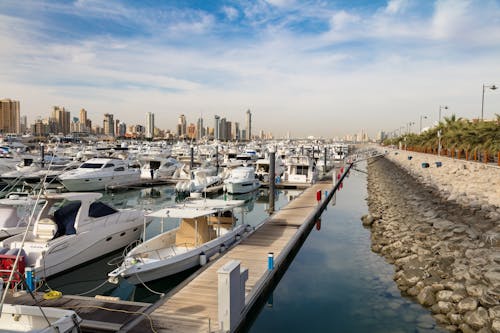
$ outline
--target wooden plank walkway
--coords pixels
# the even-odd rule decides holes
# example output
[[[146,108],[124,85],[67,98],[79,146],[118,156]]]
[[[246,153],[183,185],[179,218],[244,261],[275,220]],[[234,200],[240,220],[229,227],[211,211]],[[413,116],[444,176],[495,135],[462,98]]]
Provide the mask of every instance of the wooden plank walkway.
[[[319,205],[316,199],[316,192],[321,191],[324,196],[325,190],[331,192],[333,186],[330,180],[317,183],[311,186],[286,206],[266,220],[255,232],[236,246],[224,253],[217,261],[213,262],[194,278],[157,303],[154,310],[150,313],[155,331],[160,332],[218,332],[219,328],[218,319],[218,277],[217,270],[231,260],[241,261],[241,267],[248,268],[249,275],[246,284],[246,307],[243,311],[245,315],[254,304],[270,280],[270,274],[267,267],[267,254],[273,251],[275,259],[275,271],[283,263],[300,236],[306,232],[306,224],[314,223],[313,219],[320,213],[323,205]],[[145,332],[148,325],[144,320],[138,325],[124,331],[131,332]]]

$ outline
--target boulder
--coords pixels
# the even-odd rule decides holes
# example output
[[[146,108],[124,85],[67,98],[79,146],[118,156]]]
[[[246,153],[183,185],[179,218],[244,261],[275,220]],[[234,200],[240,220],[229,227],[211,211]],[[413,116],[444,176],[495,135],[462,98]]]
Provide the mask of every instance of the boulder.
[[[464,318],[465,323],[469,325],[471,327],[476,330],[478,330],[484,327],[489,324],[488,323],[489,319],[487,310],[482,307],[480,307],[476,309],[476,310],[465,313]]]
[[[449,290],[441,290],[436,293],[436,299],[439,301],[443,301],[448,302],[452,300],[453,291]]]
[[[431,306],[435,303],[435,296],[432,287],[428,286],[423,288],[417,296],[417,298],[418,302],[424,306],[430,307]]]
[[[470,312],[476,310],[478,303],[476,299],[471,297],[467,297],[463,299],[457,304],[457,309],[459,313],[463,313]]]
[[[495,319],[492,321],[491,328],[492,332],[495,333],[500,333],[500,319]]]
[[[459,325],[463,322],[463,318],[460,314],[456,313],[448,313],[447,316],[450,322],[451,323],[455,325]]]

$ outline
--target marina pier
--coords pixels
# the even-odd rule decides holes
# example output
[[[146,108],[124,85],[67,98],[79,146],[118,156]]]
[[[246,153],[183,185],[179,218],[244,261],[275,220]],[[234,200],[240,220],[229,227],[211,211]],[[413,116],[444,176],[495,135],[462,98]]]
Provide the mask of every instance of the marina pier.
[[[243,327],[257,305],[262,304],[265,300],[286,269],[289,263],[306,238],[342,181],[353,165],[349,164],[336,184],[324,180],[312,185],[286,206],[259,225],[251,235],[220,256],[217,261],[211,263],[173,290],[151,307],[145,311],[152,320],[155,331],[160,332],[209,332],[234,331]],[[247,269],[248,274],[245,286],[244,305],[235,318],[231,318],[231,327],[221,327],[218,306],[218,274],[223,266],[239,261],[241,268]],[[143,318],[139,318],[121,328],[120,332],[144,332],[149,325]],[[274,257],[274,267],[270,270],[268,259],[270,252]],[[318,192],[322,198],[318,201]]]

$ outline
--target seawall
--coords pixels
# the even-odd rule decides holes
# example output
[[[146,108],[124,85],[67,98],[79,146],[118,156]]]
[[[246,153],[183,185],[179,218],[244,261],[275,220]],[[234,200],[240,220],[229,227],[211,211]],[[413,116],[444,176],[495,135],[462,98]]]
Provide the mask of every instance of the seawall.
[[[401,291],[432,311],[437,322],[450,331],[475,332],[500,332],[500,208],[498,203],[500,199],[500,169],[431,155],[392,151],[385,157],[371,159],[368,163],[368,201],[370,215],[363,217],[363,224],[372,228],[372,250],[379,253],[395,266],[394,279]],[[422,168],[421,163],[429,163],[430,168]],[[437,161],[442,162],[442,167],[435,167]],[[408,154],[413,158],[408,160]]]

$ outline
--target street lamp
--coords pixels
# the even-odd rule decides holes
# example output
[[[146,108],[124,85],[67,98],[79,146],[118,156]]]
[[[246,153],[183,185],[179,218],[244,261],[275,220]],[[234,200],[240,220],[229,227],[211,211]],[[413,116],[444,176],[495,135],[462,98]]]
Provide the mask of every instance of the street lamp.
[[[420,115],[420,130],[419,132],[421,135],[422,131],[422,119],[427,119],[427,116],[425,115]]]
[[[488,89],[495,90],[499,88],[497,86],[493,84],[494,85],[487,85],[483,84],[482,89],[482,98],[481,115],[481,120],[483,120],[484,108],[484,102],[485,88],[490,88]]]
[[[441,106],[440,104],[439,109],[439,114],[438,125],[441,121],[441,110],[443,109],[447,110],[448,108],[448,106]]]

